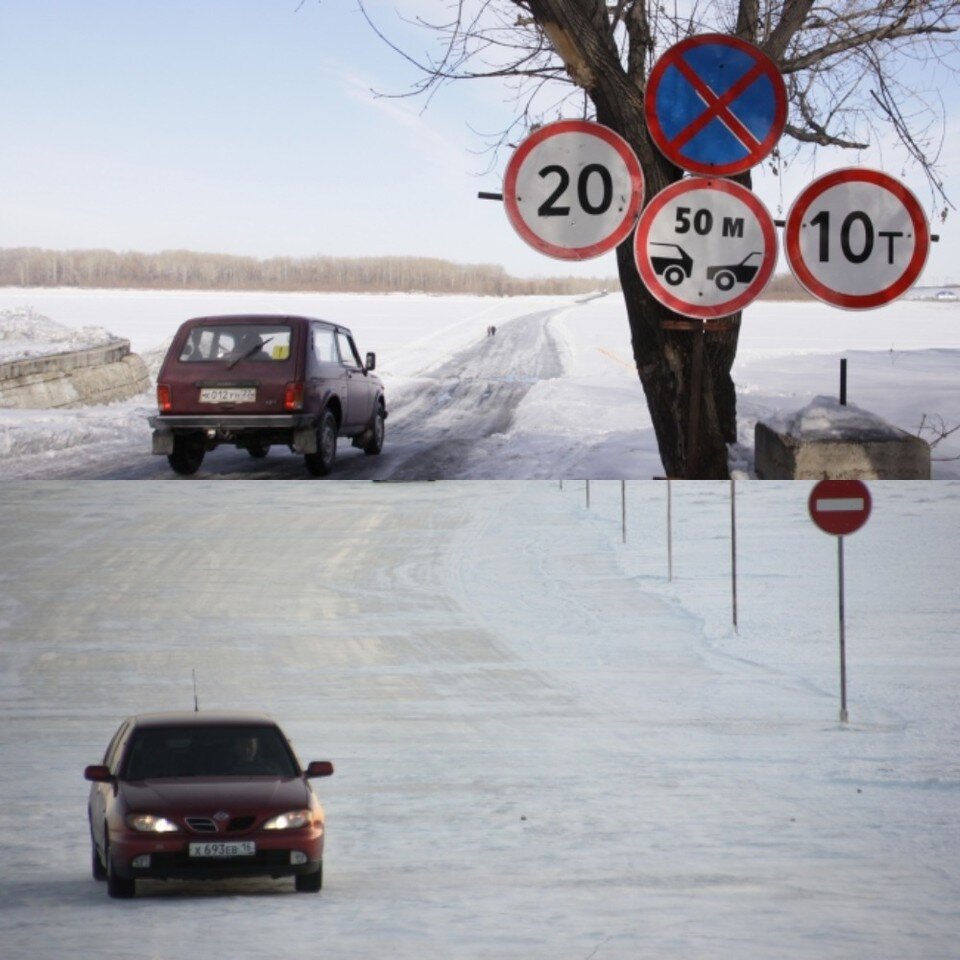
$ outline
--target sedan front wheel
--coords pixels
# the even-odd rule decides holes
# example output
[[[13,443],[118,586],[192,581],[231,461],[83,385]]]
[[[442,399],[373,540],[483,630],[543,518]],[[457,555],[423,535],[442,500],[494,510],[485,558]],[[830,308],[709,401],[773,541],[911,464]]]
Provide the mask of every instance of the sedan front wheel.
[[[299,874],[295,876],[295,888],[297,892],[319,892],[322,887],[322,878],[323,874],[321,862],[318,866],[316,871],[304,874]]]

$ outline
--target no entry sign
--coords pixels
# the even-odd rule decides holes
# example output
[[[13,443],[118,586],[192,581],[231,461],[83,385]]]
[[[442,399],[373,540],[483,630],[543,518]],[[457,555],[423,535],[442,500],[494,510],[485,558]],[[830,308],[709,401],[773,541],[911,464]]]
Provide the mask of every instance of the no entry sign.
[[[783,132],[787,114],[787,100],[784,82],[775,64],[760,49],[735,37],[711,34],[688,38],[667,50],[654,66],[648,82],[645,101],[646,120],[652,139],[668,158],[683,169],[703,175],[731,176],[753,167],[771,152]]]
[[[833,305],[850,309],[869,309],[888,303],[902,295],[920,276],[929,252],[930,232],[919,200],[899,181],[883,172],[864,168],[849,168],[828,173],[809,184],[792,204],[786,220],[785,245],[788,262],[797,281],[814,296]]]
[[[865,484],[858,480],[822,480],[815,485],[809,497],[808,506],[811,518],[818,527],[825,532],[837,536],[844,536],[857,531],[865,524],[870,515],[872,503],[869,491]]]
[[[590,121],[566,120],[544,126],[522,142],[509,161],[505,176],[503,193],[505,210],[512,225],[522,239],[542,253],[562,260],[585,260],[602,255],[626,240],[635,225],[643,200],[643,174],[635,154],[625,140],[608,128]]]
[[[635,260],[642,280],[656,299],[681,315],[702,319],[716,319],[739,311],[759,295],[772,274],[776,260],[777,240],[774,222],[765,206],[752,192],[734,182],[720,178],[689,178],[673,183],[655,196],[641,214],[634,239]]]

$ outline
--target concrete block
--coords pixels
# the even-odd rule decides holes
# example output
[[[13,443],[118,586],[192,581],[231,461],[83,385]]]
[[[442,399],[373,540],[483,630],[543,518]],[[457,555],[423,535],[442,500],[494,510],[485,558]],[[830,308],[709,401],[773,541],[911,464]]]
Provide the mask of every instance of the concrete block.
[[[755,473],[759,479],[931,479],[930,447],[925,441],[885,422],[874,414],[851,405],[842,407],[832,398],[818,397],[807,407],[788,417],[768,422],[758,422],[755,429]]]
[[[41,409],[71,408],[96,404],[103,404],[131,398],[150,389],[150,378],[143,360],[131,352],[129,342],[124,340],[85,350],[8,362],[0,365],[0,408]]]

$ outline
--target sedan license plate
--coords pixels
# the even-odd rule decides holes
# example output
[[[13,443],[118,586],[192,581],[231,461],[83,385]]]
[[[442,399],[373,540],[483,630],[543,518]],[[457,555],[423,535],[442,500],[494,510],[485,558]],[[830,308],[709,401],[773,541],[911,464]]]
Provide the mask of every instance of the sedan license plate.
[[[256,846],[254,841],[240,841],[236,842],[194,842],[189,844],[189,856],[194,857],[217,858],[226,858],[240,856],[252,856],[256,854]]]
[[[237,403],[256,402],[256,388],[209,388],[200,389],[200,403]]]

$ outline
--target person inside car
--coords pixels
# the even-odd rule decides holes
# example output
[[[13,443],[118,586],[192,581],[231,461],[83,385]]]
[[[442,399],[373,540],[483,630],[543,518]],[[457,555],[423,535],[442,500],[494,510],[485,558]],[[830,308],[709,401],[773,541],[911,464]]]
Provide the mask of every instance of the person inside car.
[[[267,766],[260,755],[260,745],[257,737],[242,737],[234,741],[233,748],[233,760],[231,770],[233,774],[258,774],[268,772]]]
[[[263,361],[272,359],[270,354],[263,349],[265,345],[272,337],[264,341],[256,330],[244,333],[238,340],[235,346],[227,356],[233,365],[243,360]]]

